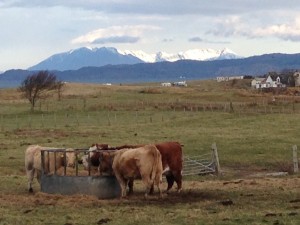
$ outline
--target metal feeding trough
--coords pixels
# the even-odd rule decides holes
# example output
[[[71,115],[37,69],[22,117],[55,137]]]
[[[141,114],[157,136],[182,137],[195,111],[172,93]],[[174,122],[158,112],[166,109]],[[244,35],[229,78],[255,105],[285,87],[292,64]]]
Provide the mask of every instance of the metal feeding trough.
[[[60,194],[64,195],[81,194],[94,195],[101,199],[110,199],[119,197],[121,190],[118,182],[114,176],[64,176],[52,175],[48,176],[46,175],[42,175],[41,180],[41,191],[46,193],[53,194]]]
[[[115,176],[91,176],[90,173],[90,167],[88,173],[89,175],[83,176],[78,174],[78,162],[77,158],[77,154],[84,151],[76,149],[76,150],[75,175],[58,175],[55,167],[54,173],[46,174],[44,169],[47,168],[49,172],[49,160],[45,160],[45,158],[49,158],[49,154],[54,154],[64,153],[64,160],[66,160],[66,149],[52,149],[50,150],[42,150],[41,153],[42,170],[41,177],[41,191],[46,193],[53,194],[71,195],[76,194],[84,194],[97,196],[100,199],[110,199],[119,197],[121,193],[121,189],[119,184]],[[64,174],[66,174],[66,168],[64,165]],[[53,158],[56,160],[56,157]],[[56,165],[56,161],[54,164]]]

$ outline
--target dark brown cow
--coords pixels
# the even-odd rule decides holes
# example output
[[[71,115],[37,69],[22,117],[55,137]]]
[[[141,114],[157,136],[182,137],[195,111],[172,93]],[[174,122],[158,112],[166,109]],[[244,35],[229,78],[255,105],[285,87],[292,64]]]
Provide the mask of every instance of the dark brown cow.
[[[182,174],[183,162],[182,145],[177,142],[165,142],[156,144],[155,145],[161,154],[163,170],[167,180],[168,185],[167,190],[168,192],[173,186],[174,182],[178,183],[177,184],[177,190],[179,193],[182,189]],[[111,166],[112,168],[112,160],[107,157],[100,160],[100,168],[99,166],[100,173],[104,171],[112,171]],[[117,149],[117,150],[121,149],[125,146],[127,146],[123,148],[136,148],[144,145],[124,145],[119,147],[109,148],[109,150]],[[133,181],[129,181],[128,185],[129,187],[129,193],[133,193]],[[153,187],[150,192],[153,193]]]
[[[155,145],[161,154],[162,158],[162,162],[163,168],[164,171],[168,170],[165,174],[167,181],[168,185],[167,190],[168,192],[172,187],[175,181],[177,184],[177,190],[179,193],[182,189],[182,178],[183,160],[182,147],[180,143],[176,142],[164,142],[162,143],[155,144]]]

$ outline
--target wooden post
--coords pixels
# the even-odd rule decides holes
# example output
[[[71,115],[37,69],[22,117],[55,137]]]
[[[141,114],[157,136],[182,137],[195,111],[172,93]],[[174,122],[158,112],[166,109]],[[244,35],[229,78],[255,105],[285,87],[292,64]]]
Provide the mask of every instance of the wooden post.
[[[213,143],[211,147],[213,152],[213,159],[215,163],[216,174],[219,175],[221,175],[221,169],[220,167],[218,153],[216,143]]]
[[[233,104],[231,100],[230,102],[230,113],[233,113],[234,111]]]
[[[298,173],[299,171],[298,162],[297,151],[297,147],[295,144],[292,148],[293,152],[293,159],[294,173]]]

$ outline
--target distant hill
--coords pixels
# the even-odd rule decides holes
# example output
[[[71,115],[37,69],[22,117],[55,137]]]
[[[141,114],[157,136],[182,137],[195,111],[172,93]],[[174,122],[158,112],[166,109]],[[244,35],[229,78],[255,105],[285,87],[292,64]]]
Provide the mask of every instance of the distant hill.
[[[188,80],[210,79],[219,76],[248,75],[254,76],[263,75],[271,71],[278,72],[287,69],[300,69],[300,54],[281,54],[277,53],[238,59],[232,59],[208,61],[186,60],[181,60],[174,62],[140,63],[129,65],[108,65],[100,67],[85,67],[77,70],[59,71],[53,71],[60,80],[70,82],[95,83],[110,83],[114,84],[125,83],[154,82]],[[32,71],[22,70],[9,70],[0,75],[0,88],[7,87],[14,87],[19,86],[21,82]]]
[[[159,52],[155,54],[148,54],[142,51],[122,51],[112,47],[92,48],[83,47],[77,49],[62,53],[56,54],[27,69],[30,70],[57,70],[61,71],[68,70],[76,70],[85,67],[99,67],[107,65],[115,65],[128,64],[128,65],[140,63],[159,62],[168,61],[173,62],[179,60],[197,60],[201,61],[208,60],[231,59],[239,58],[235,53],[228,49],[217,50],[209,49],[194,49],[179,53],[171,54],[164,52]]]
[[[98,67],[103,66],[109,64],[113,65],[124,64],[134,64],[144,62],[136,57],[132,55],[123,55],[118,53],[117,49],[113,48],[105,48],[107,47],[90,49],[90,48],[83,47],[81,48],[62,53],[56,54],[27,69],[30,70],[58,70],[62,71],[67,70],[76,70],[88,66],[94,66]]]

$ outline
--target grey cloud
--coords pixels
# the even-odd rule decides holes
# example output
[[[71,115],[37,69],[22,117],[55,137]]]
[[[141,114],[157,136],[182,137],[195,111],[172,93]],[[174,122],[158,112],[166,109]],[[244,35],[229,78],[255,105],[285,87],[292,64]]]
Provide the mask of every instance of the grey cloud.
[[[191,42],[201,42],[215,44],[230,44],[230,42],[226,41],[216,41],[203,39],[199,37],[191,37],[193,38],[189,38],[188,41]]]
[[[98,44],[115,43],[134,43],[138,42],[140,38],[139,37],[127,36],[110,36],[112,37],[99,38],[93,41],[92,44]]]
[[[199,37],[192,37],[191,39],[190,37],[188,41],[191,42],[203,42],[203,39]]]
[[[216,0],[205,1],[185,0],[186,1],[178,0],[151,0],[153,1],[145,0],[118,0],[114,1],[108,0],[97,1],[91,0],[79,0],[75,1],[71,0],[54,0],[48,1],[32,0],[30,1],[26,0],[10,1],[8,0],[4,2],[2,7],[47,7],[60,6],[68,8],[82,8],[84,9],[111,13],[130,14],[149,14],[172,15],[196,15],[200,16],[203,15],[215,17],[217,15],[241,14],[246,13],[251,14],[251,12],[263,11],[286,10],[292,11],[290,10],[298,11],[300,8],[299,0],[287,0],[283,1],[279,0],[266,1],[258,0],[247,1],[235,0],[228,0],[224,1]]]
[[[296,42],[300,42],[300,35],[288,35],[284,36],[278,37],[286,41]]]

